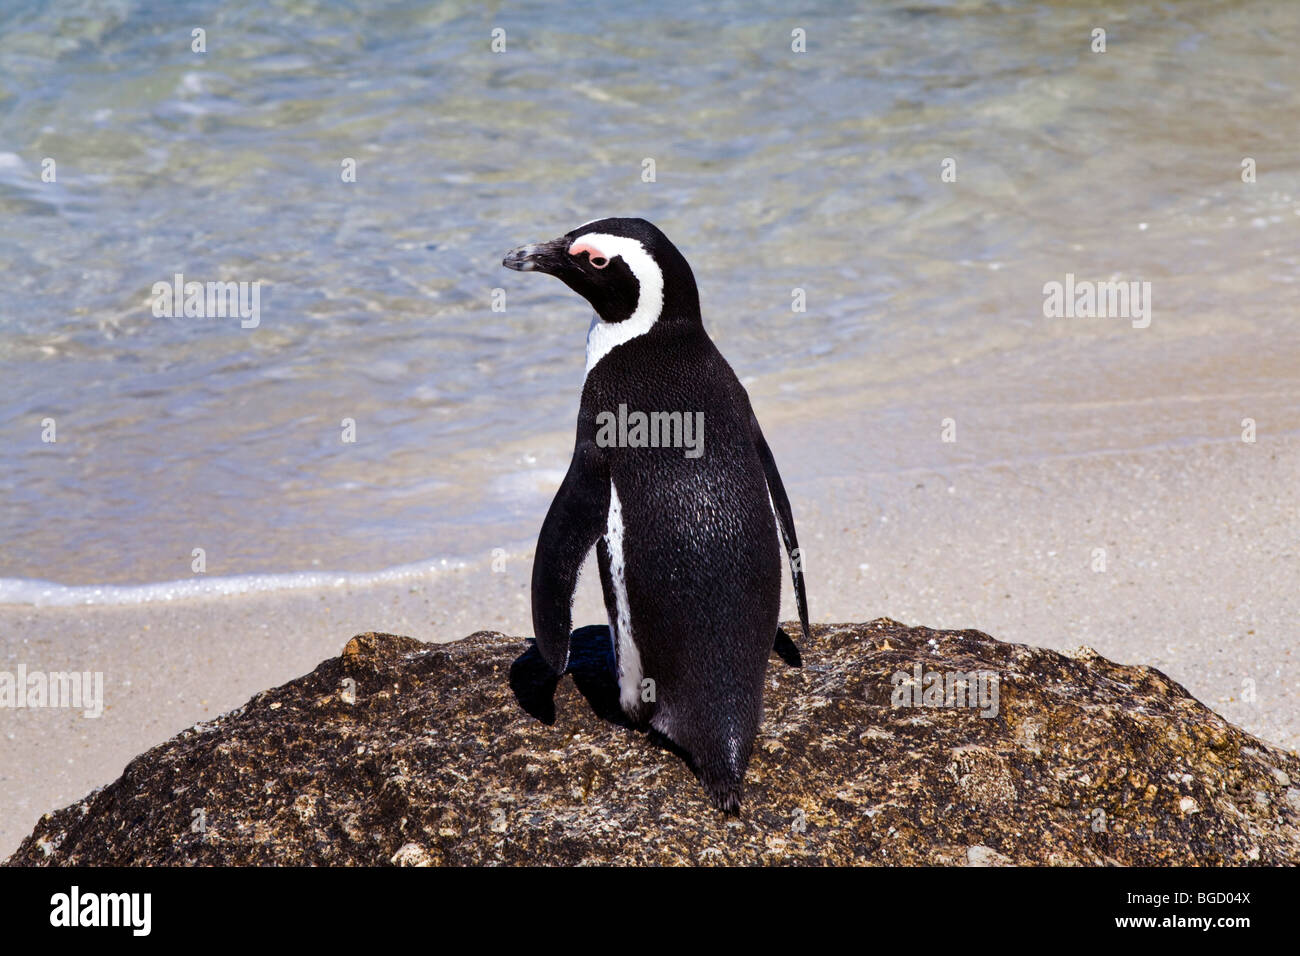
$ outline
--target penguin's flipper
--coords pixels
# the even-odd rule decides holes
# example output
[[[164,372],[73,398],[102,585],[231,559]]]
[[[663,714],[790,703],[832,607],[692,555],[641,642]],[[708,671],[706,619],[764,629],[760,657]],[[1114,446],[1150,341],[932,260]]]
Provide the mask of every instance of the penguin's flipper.
[[[564,674],[568,664],[572,598],[581,566],[587,554],[605,529],[610,497],[610,481],[605,453],[589,439],[577,443],[568,472],[550,507],[540,532],[534,560],[531,583],[532,613],[537,648],[547,665],[557,674]]]
[[[810,628],[802,564],[791,507],[773,456],[764,438],[756,417],[751,410],[751,431],[765,473],[767,485],[783,539],[789,558],[799,617],[804,639],[810,641]]]

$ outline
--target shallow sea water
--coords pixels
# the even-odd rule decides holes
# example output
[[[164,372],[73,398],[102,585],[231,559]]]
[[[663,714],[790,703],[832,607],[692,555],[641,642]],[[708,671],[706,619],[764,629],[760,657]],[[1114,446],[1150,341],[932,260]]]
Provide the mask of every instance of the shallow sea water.
[[[0,23],[0,603],[154,600],[205,589],[243,590],[407,575],[529,547],[568,460],[590,310],[556,280],[502,270],[503,252],[604,215],[641,215],[661,225],[694,265],[707,326],[752,393],[795,500],[816,479],[1177,442],[1202,433],[1204,417],[1164,416],[1158,433],[1120,413],[1106,435],[1089,430],[1108,402],[1158,403],[1218,374],[1226,343],[1259,343],[1261,390],[1294,397],[1300,182],[1295,145],[1300,7],[1292,3],[833,3],[796,16],[782,3],[507,5],[325,2],[121,3],[5,4]],[[1152,324],[1136,330],[1126,318],[1045,319],[1042,287],[1065,278],[1152,282]],[[262,282],[261,321],[154,317],[150,290],[179,272],[189,280]],[[946,412],[988,427],[953,450],[935,443]],[[1116,381],[1118,354],[1165,373]],[[1107,29],[1106,53],[1089,50],[1094,27]],[[206,29],[207,53],[190,51],[193,28]],[[807,30],[807,53],[790,51],[794,28]],[[193,549],[205,550],[206,577],[192,575]],[[1257,182],[1242,183],[1243,158],[1256,160]],[[944,158],[956,160],[956,182],[940,180]],[[491,52],[493,29],[505,29],[506,52]],[[792,289],[805,290],[807,311],[792,312]],[[45,158],[56,160],[57,181],[41,181]],[[356,160],[356,183],[340,179],[344,160]],[[42,442],[44,420],[55,420],[58,442]],[[342,442],[343,420],[356,421],[356,442]]]

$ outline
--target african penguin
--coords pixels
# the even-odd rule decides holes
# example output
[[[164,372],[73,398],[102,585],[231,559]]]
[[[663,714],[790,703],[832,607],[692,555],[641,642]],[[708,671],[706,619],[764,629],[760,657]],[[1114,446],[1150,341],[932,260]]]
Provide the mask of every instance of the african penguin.
[[[564,674],[568,662],[572,599],[580,567],[595,544],[623,709],[635,724],[652,728],[685,752],[715,806],[729,813],[739,809],[745,772],[761,718],[766,662],[774,646],[792,664],[798,652],[778,625],[781,584],[779,528],[789,559],[803,634],[809,636],[807,602],[791,508],[777,468],[740,381],[702,327],[696,282],[686,259],[659,229],[643,219],[609,218],[589,222],[559,238],[514,249],[502,262],[507,268],[553,274],[590,303],[596,312],[586,338],[586,368],[571,464],[541,528],[532,573],[532,610],[537,649],[555,674]]]

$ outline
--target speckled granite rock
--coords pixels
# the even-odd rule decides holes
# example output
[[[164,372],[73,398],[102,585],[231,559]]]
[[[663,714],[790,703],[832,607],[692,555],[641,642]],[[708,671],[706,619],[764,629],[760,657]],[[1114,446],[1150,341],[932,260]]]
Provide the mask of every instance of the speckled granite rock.
[[[1117,665],[1087,650],[1073,656],[997,641],[977,631],[941,632],[879,620],[865,625],[818,626],[797,670],[773,657],[763,726],[748,775],[745,805],[737,818],[718,814],[680,758],[617,721],[606,630],[587,627],[574,636],[574,666],[555,691],[524,641],[485,631],[448,646],[369,632],[310,674],[254,698],[243,707],[193,728],[134,760],[118,781],[41,820],[10,864],[447,864],[540,863],[1213,864],[1300,863],[1300,758],[1263,743],[1224,721],[1155,669]],[[895,673],[911,674],[917,663],[928,671],[993,672],[999,679],[996,708],[894,707]]]

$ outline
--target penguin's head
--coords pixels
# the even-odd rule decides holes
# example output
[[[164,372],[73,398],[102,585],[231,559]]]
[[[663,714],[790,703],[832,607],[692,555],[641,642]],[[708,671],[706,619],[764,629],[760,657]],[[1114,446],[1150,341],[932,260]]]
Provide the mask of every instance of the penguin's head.
[[[612,324],[630,321],[648,327],[659,320],[699,322],[698,293],[692,271],[683,256],[656,226],[640,218],[609,218],[591,221],[554,240],[520,246],[506,255],[502,266],[519,271],[539,271],[555,276],[588,301],[601,321]]]

